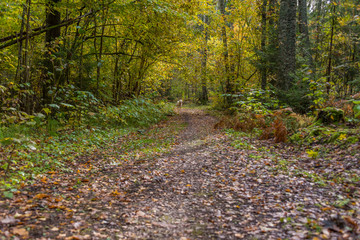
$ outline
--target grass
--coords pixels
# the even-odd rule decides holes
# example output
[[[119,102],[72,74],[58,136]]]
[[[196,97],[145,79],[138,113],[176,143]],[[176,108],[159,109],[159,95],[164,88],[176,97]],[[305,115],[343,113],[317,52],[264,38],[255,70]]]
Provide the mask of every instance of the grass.
[[[110,116],[108,109],[98,116],[98,119],[89,119],[84,118],[82,123],[71,127],[56,120],[39,122],[31,121],[19,124],[12,124],[0,127],[0,140],[2,144],[0,146],[0,188],[7,189],[11,189],[19,184],[23,184],[33,179],[37,176],[42,173],[54,171],[67,171],[68,166],[80,156],[90,154],[95,151],[104,151],[116,146],[116,150],[120,149],[123,155],[129,157],[129,152],[140,155],[150,155],[164,151],[174,144],[176,132],[182,127],[176,125],[166,128],[149,128],[149,130],[143,130],[153,124],[163,119],[168,115],[172,113],[172,108],[162,103],[162,107],[143,100],[134,100],[134,102],[127,102],[128,107],[124,106],[117,108],[112,107]],[[127,117],[118,121],[118,113],[122,114]],[[119,141],[124,138],[128,139],[124,142]],[[124,119],[129,121],[124,123]]]

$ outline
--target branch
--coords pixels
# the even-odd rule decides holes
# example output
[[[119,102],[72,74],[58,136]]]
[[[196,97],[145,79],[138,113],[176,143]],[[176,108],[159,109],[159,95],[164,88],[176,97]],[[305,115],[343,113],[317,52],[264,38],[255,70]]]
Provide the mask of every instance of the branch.
[[[247,81],[249,81],[257,72],[257,70],[255,70],[254,73],[251,74],[249,78],[245,78],[244,76],[241,76],[241,78]]]
[[[102,55],[112,56],[113,55],[121,55],[128,56],[136,58],[140,58],[140,56],[137,56],[122,52],[115,52],[111,53],[102,53]],[[83,55],[83,57],[91,56],[97,54],[95,53],[91,53]]]
[[[29,34],[29,38],[32,38],[41,34],[49,30],[54,28],[66,26],[71,24],[76,21],[80,19],[89,16],[96,12],[93,12],[91,11],[87,13],[76,18],[71,19],[64,21],[58,25],[49,27],[46,28],[45,26],[34,29],[31,31],[35,31],[33,33]],[[26,39],[26,36],[20,37],[18,36],[21,36],[21,33],[18,33],[18,34],[10,36],[0,39],[0,43],[1,42],[7,41],[11,39],[16,38],[16,39],[2,45],[0,45],[0,50],[15,44]]]
[[[103,35],[105,36],[98,35],[96,36],[89,36],[84,38],[84,41],[91,39],[103,37],[106,38],[116,38],[116,39],[120,38],[125,40],[132,41],[139,43],[142,45],[144,45],[144,43],[142,41],[138,40],[125,37],[117,36]]]

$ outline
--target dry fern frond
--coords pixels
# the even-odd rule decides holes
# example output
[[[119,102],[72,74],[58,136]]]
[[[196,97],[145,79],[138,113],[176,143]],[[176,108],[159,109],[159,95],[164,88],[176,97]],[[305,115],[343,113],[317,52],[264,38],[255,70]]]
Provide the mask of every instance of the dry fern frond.
[[[288,133],[286,127],[282,119],[276,118],[273,124],[274,128],[275,142],[277,143],[281,142],[285,142],[287,141],[287,137]]]

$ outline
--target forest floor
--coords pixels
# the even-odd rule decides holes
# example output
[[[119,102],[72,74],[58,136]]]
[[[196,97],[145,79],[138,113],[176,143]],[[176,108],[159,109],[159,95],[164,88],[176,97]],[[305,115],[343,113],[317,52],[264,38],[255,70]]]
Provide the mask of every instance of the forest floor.
[[[248,135],[236,135],[213,129],[217,119],[199,110],[183,108],[179,110],[179,114],[146,130],[139,131],[119,139],[117,143],[99,149],[92,154],[82,156],[68,166],[68,171],[49,172],[30,185],[24,185],[11,199],[0,197],[0,239],[216,239],[360,239],[360,217],[359,184],[352,184],[346,179],[355,177],[359,168],[359,144],[351,146],[351,149],[335,149],[329,152],[326,158],[313,160],[295,146],[251,139]],[[150,139],[165,140],[172,137],[176,140],[168,146],[168,150],[160,152],[152,151],[146,152],[146,143],[151,144]],[[142,139],[140,150],[132,150],[123,146],[135,139]],[[348,169],[354,170],[353,175],[344,175]],[[330,181],[329,174],[341,176]],[[176,131],[180,125],[182,130]]]

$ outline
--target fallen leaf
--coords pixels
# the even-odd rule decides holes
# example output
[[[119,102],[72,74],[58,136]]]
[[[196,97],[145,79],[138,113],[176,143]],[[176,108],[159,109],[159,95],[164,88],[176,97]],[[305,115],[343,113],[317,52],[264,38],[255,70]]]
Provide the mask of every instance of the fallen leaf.
[[[29,235],[28,231],[24,228],[15,228],[12,230],[13,234],[20,235],[21,237],[28,238],[29,236]]]
[[[73,223],[74,228],[76,229],[80,228],[80,227],[82,224],[82,222],[77,222]]]
[[[17,222],[20,221],[11,216],[6,216],[4,219],[0,220],[1,223],[4,224],[12,224]]]
[[[237,238],[244,238],[244,234],[236,233],[235,236]]]
[[[136,214],[137,216],[144,217],[146,214],[144,212],[140,211],[139,210]]]
[[[49,197],[49,195],[47,194],[38,194],[34,196],[34,199],[43,199]]]

